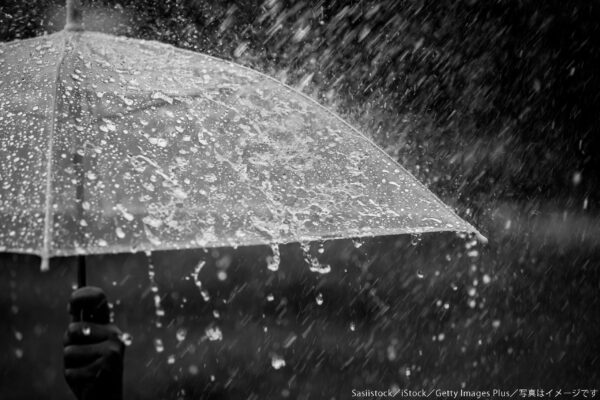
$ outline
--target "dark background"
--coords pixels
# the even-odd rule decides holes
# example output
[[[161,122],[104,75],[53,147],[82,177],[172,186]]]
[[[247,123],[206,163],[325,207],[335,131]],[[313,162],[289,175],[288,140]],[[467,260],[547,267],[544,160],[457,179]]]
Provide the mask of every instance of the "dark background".
[[[282,269],[275,274],[264,268],[265,247],[153,254],[164,310],[163,327],[157,329],[145,255],[111,256],[91,259],[92,282],[104,287],[115,302],[116,321],[135,338],[128,349],[126,382],[128,398],[310,398],[350,398],[352,389],[423,388],[470,389],[600,389],[600,226],[598,216],[600,155],[598,138],[600,101],[600,3],[596,1],[300,1],[129,1],[84,1],[88,29],[160,41],[222,57],[257,69],[299,88],[337,112],[367,134],[490,239],[489,246],[475,246],[453,234],[431,234],[419,238],[390,237],[371,240],[357,249],[349,242],[326,243],[322,259],[332,262],[333,273],[315,277],[303,264],[297,244],[284,247]],[[62,381],[60,336],[68,320],[64,307],[75,275],[71,260],[56,260],[50,273],[39,273],[36,258],[0,254],[0,311],[1,315],[0,398],[65,398],[68,390]],[[0,40],[6,41],[54,32],[65,24],[61,1],[0,1]],[[200,273],[211,300],[204,301],[192,281],[185,279],[203,257],[210,262]],[[224,340],[208,342],[204,329],[218,325]],[[284,357],[286,366],[276,371],[270,363],[274,355]],[[152,342],[161,336],[166,350],[158,354]],[[186,338],[178,344],[176,331],[187,328]],[[228,275],[224,282],[216,278],[218,270]],[[314,299],[323,294],[321,307]]]

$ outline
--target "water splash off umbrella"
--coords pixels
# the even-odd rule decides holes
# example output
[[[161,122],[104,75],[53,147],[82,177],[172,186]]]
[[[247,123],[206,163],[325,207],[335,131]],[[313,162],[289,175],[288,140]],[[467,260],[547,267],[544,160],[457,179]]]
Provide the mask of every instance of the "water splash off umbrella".
[[[117,37],[83,30],[79,1],[68,1],[68,21],[64,31],[46,36],[0,44],[0,217],[0,251],[40,255],[44,269],[52,256],[81,256],[80,285],[85,285],[84,255],[92,254],[268,244],[439,231],[470,232],[485,240],[476,229],[458,216],[393,159],[345,121],[310,98],[261,73],[227,61],[156,42]]]

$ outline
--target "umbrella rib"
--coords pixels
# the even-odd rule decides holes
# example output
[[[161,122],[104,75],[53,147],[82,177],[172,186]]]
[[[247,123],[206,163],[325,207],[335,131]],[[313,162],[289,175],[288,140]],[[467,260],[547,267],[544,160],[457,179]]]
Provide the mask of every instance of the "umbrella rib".
[[[45,208],[44,231],[42,255],[42,269],[48,269],[48,259],[50,255],[50,247],[52,228],[52,195],[52,181],[53,175],[52,171],[54,143],[54,135],[55,131],[58,91],[61,68],[66,56],[66,46],[67,36],[62,43],[62,47],[58,64],[57,64],[51,110],[51,117],[49,121],[48,136],[47,166],[46,173],[46,189]]]

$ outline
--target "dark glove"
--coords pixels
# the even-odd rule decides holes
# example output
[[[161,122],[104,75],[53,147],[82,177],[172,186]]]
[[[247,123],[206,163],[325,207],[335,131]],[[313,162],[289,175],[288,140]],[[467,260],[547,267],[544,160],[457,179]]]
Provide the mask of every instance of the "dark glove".
[[[69,305],[69,311],[73,318],[65,334],[64,343],[64,359],[65,377],[68,384],[78,400],[122,400],[124,345],[120,338],[121,332],[116,326],[110,323],[110,311],[106,296],[101,289],[94,287],[84,287],[73,292]]]

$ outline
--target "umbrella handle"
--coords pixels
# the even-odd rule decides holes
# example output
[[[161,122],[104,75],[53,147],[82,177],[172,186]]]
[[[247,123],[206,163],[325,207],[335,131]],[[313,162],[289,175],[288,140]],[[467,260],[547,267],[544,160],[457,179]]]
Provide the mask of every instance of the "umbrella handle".
[[[87,285],[86,280],[87,282],[86,275],[86,261],[85,256],[79,256],[77,260],[77,276],[78,288],[81,288]]]

